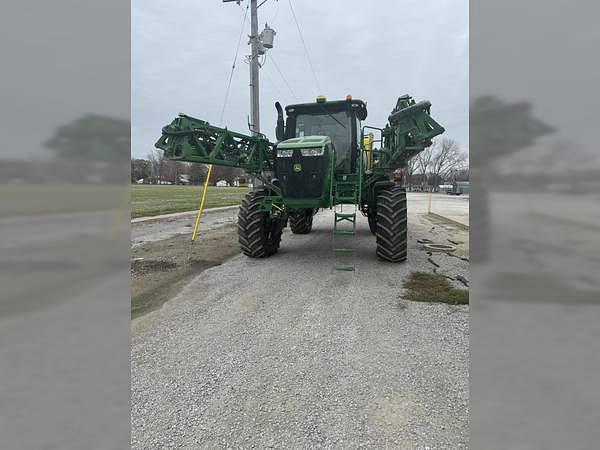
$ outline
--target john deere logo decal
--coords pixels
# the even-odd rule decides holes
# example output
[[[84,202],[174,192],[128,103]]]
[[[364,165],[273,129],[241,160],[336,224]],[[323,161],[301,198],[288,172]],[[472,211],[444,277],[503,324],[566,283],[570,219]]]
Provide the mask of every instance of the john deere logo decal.
[[[294,173],[295,172],[301,172],[302,168],[300,163],[295,163],[293,166]]]

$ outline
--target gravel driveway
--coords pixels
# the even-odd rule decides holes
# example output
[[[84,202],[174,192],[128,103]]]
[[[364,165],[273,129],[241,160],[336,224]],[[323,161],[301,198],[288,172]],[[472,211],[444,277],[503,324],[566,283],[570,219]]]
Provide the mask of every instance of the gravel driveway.
[[[413,303],[400,299],[402,280],[414,270],[433,271],[427,254],[416,240],[426,238],[442,243],[454,231],[413,213],[410,217],[409,263],[397,265],[380,262],[375,259],[375,238],[369,233],[365,217],[359,216],[355,273],[334,272],[330,240],[332,217],[328,211],[317,214],[311,235],[294,235],[285,230],[280,253],[266,260],[252,260],[240,255],[194,279],[175,300],[132,323],[132,447],[137,448],[185,448],[258,447],[303,448],[319,446],[342,448],[364,447],[425,448],[467,448],[469,432],[469,412],[468,408],[469,324],[468,306]],[[433,254],[441,272],[469,277],[468,262],[449,256]]]

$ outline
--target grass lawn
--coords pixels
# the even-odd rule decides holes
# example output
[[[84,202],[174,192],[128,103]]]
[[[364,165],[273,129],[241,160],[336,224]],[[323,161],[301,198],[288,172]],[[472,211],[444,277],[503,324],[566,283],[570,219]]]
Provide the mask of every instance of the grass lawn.
[[[186,211],[197,210],[199,206],[203,189],[203,186],[157,185],[131,185],[131,217],[149,216]],[[225,206],[238,205],[250,188],[244,187],[221,187],[209,186],[205,203],[205,208],[212,208]]]

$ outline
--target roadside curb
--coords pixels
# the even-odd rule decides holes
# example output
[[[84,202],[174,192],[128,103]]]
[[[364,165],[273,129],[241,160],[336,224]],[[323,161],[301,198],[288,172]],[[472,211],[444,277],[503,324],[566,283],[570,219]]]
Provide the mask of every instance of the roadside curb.
[[[429,212],[428,215],[435,218],[457,226],[465,230],[469,231],[469,225],[467,225],[463,223],[439,214],[431,212]]]
[[[172,218],[179,218],[189,216],[196,216],[199,210],[191,210],[193,211],[188,211],[166,214],[151,216],[139,217],[131,219],[131,223],[136,223],[167,219]],[[226,211],[229,210],[238,209],[240,205],[234,205],[230,206],[204,209],[203,214],[208,214],[212,212]]]

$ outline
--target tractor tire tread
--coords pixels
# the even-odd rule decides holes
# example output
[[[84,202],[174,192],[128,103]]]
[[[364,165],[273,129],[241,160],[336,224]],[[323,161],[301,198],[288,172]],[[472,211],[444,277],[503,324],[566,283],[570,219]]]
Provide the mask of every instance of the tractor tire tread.
[[[238,215],[238,242],[243,253],[248,256],[254,258],[262,258],[270,256],[277,252],[281,239],[281,230],[277,233],[269,238],[265,237],[265,216],[266,212],[261,209],[261,203],[266,194],[263,190],[256,190],[248,193],[241,203]]]
[[[406,260],[408,247],[407,230],[407,213],[406,194],[405,189],[399,186],[393,186],[381,190],[377,198],[376,227],[377,249],[376,254],[380,259],[391,262],[402,262]]]
[[[312,229],[313,222],[313,218],[312,211],[301,211],[294,214],[289,214],[289,222],[290,228],[293,234],[308,234]]]

